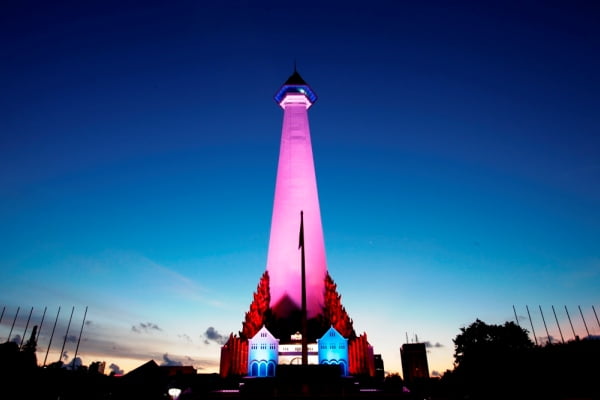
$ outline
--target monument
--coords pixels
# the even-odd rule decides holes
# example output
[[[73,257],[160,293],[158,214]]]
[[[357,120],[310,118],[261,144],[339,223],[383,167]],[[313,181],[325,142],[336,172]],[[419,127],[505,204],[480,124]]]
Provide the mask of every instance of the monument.
[[[236,335],[232,333],[221,351],[220,376],[275,376],[278,364],[338,364],[342,375],[375,375],[373,350],[365,334],[357,336],[351,320],[342,304],[336,285],[328,273],[308,115],[308,110],[317,100],[317,95],[295,69],[292,74],[276,93],[274,99],[283,110],[283,122],[266,269],[260,280],[240,332]]]

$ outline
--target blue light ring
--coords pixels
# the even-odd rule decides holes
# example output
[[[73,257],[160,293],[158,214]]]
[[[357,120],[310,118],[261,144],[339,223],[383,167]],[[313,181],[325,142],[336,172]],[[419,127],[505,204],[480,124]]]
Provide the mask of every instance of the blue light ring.
[[[318,97],[314,91],[307,85],[283,85],[275,95],[274,99],[278,104],[282,101],[286,94],[291,93],[300,93],[306,96],[309,101],[314,104]]]

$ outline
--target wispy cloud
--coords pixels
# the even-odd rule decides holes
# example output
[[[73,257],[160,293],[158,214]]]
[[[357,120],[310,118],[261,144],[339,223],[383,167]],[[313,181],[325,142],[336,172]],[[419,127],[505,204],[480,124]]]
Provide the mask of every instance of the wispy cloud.
[[[217,307],[222,307],[223,303],[210,296],[206,296],[207,290],[206,288],[200,285],[195,281],[174,270],[152,262],[151,265],[154,271],[154,275],[159,278],[163,285],[162,289],[174,294],[187,300],[211,305]]]
[[[157,324],[150,322],[146,322],[148,323],[140,323],[137,325],[132,326],[131,330],[134,332],[139,333],[151,333],[157,331],[162,331],[162,330]]]
[[[577,262],[573,262],[565,268],[565,276],[561,279],[566,287],[576,287],[583,282],[590,282],[597,278],[600,274],[600,258],[589,258],[591,259],[581,260]]]
[[[70,335],[66,336],[66,340],[64,336],[63,338],[67,341],[65,342],[74,343],[78,341],[78,336],[73,334]]]
[[[179,355],[170,355],[167,353],[162,354],[162,362],[159,364],[162,366],[191,366],[198,370],[204,370],[210,368],[214,369],[218,365],[218,361],[205,360],[201,360],[195,359],[187,355],[177,356]]]
[[[152,358],[157,359],[163,359],[161,365],[168,365],[164,363],[170,362],[175,363],[173,365],[178,365],[191,366],[198,370],[204,370],[209,369],[213,370],[218,369],[219,365],[219,361],[210,359],[199,359],[191,357],[188,355],[179,355],[163,353],[163,354]]]
[[[428,341],[423,342],[425,343],[426,348],[443,348],[444,346],[444,345],[438,342],[434,343]]]
[[[190,336],[186,334],[181,334],[177,336],[182,339],[187,343],[192,343],[192,340]]]
[[[102,293],[108,284],[114,289],[111,302],[117,304],[155,290],[160,291],[165,295],[181,298],[187,301],[200,303],[222,308],[222,302],[212,296],[205,295],[209,291],[197,281],[186,276],[171,266],[163,265],[139,253],[112,250],[101,253],[83,256],[73,256],[60,260],[49,268],[39,271],[38,279],[27,286],[39,297],[42,293],[46,297],[60,298],[65,302],[80,304],[92,302],[91,309],[100,309],[106,303],[95,303],[93,299],[101,296],[90,296],[90,292]],[[71,290],[79,285],[72,281],[85,281],[90,283],[83,290]],[[62,273],[50,275],[46,270],[60,271]],[[115,281],[114,277],[117,273],[122,279]]]

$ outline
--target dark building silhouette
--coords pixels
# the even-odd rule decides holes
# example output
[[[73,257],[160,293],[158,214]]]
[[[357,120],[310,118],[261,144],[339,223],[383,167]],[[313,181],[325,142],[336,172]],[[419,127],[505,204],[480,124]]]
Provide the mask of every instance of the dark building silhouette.
[[[375,374],[375,378],[380,381],[383,381],[385,377],[384,363],[381,354],[375,354],[374,357]]]
[[[429,378],[429,371],[427,357],[426,347],[424,343],[407,343],[402,345],[400,349],[402,368],[403,370],[404,380],[408,382],[416,380],[416,379]]]

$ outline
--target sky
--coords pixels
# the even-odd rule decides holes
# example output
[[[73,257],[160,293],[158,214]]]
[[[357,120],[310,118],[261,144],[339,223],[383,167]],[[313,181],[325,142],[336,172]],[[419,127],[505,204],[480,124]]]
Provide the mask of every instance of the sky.
[[[106,360],[107,370],[127,372],[153,358],[158,364],[195,366],[200,373],[218,372],[220,346],[230,334],[239,332],[266,263],[282,117],[273,95],[296,67],[320,98],[309,112],[328,267],[358,334],[365,332],[376,354],[382,355],[386,372],[402,374],[399,346],[407,342],[426,342],[431,375],[453,368],[454,338],[477,318],[491,325],[517,320],[539,342],[600,334],[600,203],[600,7],[595,2],[519,1],[486,2],[306,1],[108,1],[4,1],[0,6],[0,304],[0,341],[28,338],[33,325],[41,325],[37,362],[72,361],[76,351],[83,364]]]

